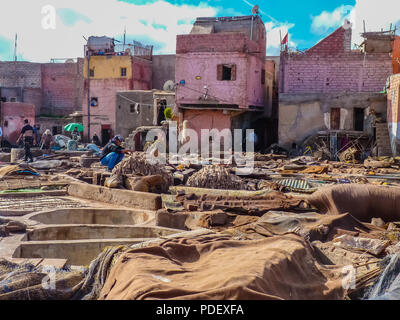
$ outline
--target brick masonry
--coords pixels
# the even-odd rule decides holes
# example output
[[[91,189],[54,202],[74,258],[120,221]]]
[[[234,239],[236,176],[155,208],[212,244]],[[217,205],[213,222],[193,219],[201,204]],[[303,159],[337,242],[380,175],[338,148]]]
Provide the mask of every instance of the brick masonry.
[[[18,62],[0,62],[0,87],[18,87],[41,88],[41,63],[22,62],[16,61]]]
[[[11,88],[16,88],[22,93],[17,96],[17,101],[35,105],[35,111],[36,115],[45,114],[61,116],[67,115],[82,108],[81,104],[83,93],[83,59],[78,59],[78,63],[46,63],[46,64],[26,62],[0,62],[0,87],[5,88],[2,92],[10,92]]]
[[[378,156],[391,156],[392,152],[390,144],[390,140],[388,128],[388,124],[386,123],[377,123],[376,126],[376,139],[378,150]]]
[[[42,114],[59,115],[65,116],[70,114],[77,110],[81,110],[81,106],[83,94],[83,85],[82,62],[80,63],[48,63],[42,65],[42,82],[43,102],[41,112]]]
[[[365,54],[360,51],[350,51],[351,37],[351,29],[347,30],[340,28],[335,32],[304,53],[283,53],[281,59],[280,93],[340,93],[363,92],[379,92],[383,90],[387,79],[392,73],[392,59],[390,55],[386,53],[373,53]]]

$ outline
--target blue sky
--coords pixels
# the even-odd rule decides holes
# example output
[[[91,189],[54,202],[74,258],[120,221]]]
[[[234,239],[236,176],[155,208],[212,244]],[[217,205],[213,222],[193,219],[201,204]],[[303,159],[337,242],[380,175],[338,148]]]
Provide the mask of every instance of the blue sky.
[[[365,18],[369,30],[388,28],[391,22],[400,26],[400,0],[287,0],[283,1],[249,0],[75,0],[2,0],[3,8],[0,23],[0,60],[12,60],[15,33],[18,33],[18,58],[31,61],[44,62],[54,58],[75,58],[83,55],[84,38],[91,35],[115,37],[120,40],[126,27],[129,40],[135,40],[154,45],[155,53],[175,53],[176,35],[190,32],[193,21],[199,16],[229,16],[250,14],[253,3],[260,5],[260,13],[267,30],[267,54],[272,55],[279,54],[279,31],[284,35],[289,32],[291,47],[303,50],[309,48],[328,35],[342,24],[346,17],[353,23],[353,43],[360,43],[359,34],[362,30],[362,22]],[[56,29],[44,29],[42,23],[46,14],[42,12],[42,7],[50,4],[55,9]]]

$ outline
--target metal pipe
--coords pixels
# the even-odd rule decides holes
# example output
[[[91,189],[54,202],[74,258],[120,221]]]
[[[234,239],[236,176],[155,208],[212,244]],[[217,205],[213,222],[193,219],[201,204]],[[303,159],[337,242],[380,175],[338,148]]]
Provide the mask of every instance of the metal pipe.
[[[251,28],[251,34],[250,39],[253,40],[252,37],[253,39],[253,25],[254,15],[252,15]]]
[[[88,141],[90,141],[90,99],[91,101],[90,96],[90,52],[88,55],[88,65],[87,72],[88,78],[87,87],[88,105]]]

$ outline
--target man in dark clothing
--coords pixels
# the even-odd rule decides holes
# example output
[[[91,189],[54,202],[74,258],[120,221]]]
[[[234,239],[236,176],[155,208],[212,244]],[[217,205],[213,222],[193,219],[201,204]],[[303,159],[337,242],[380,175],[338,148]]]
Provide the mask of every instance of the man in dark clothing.
[[[123,160],[124,156],[125,153],[129,153],[132,152],[128,150],[124,150],[124,149],[121,145],[124,139],[120,136],[116,136],[103,148],[100,161],[102,165],[106,166],[108,167],[108,171],[111,172],[116,165]]]
[[[35,124],[33,127],[34,136],[36,143],[35,141],[35,145],[40,143],[39,134],[39,129],[38,125]]]
[[[33,156],[30,149],[32,146],[36,144],[36,139],[34,135],[34,131],[33,127],[29,124],[29,120],[27,118],[24,122],[25,126],[22,128],[21,133],[17,141],[17,145],[23,138],[25,153],[25,161],[31,162],[33,162]],[[29,157],[29,161],[28,160]]]
[[[98,146],[100,146],[100,140],[96,133],[95,132],[92,138],[92,143]]]

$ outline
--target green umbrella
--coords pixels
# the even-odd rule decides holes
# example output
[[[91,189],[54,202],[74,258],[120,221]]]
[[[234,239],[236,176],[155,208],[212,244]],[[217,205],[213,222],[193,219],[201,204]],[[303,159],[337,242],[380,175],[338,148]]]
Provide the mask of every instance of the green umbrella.
[[[64,127],[64,130],[67,132],[71,132],[75,130],[76,127],[78,132],[82,132],[84,131],[84,127],[83,124],[77,123],[71,123],[69,124]]]

